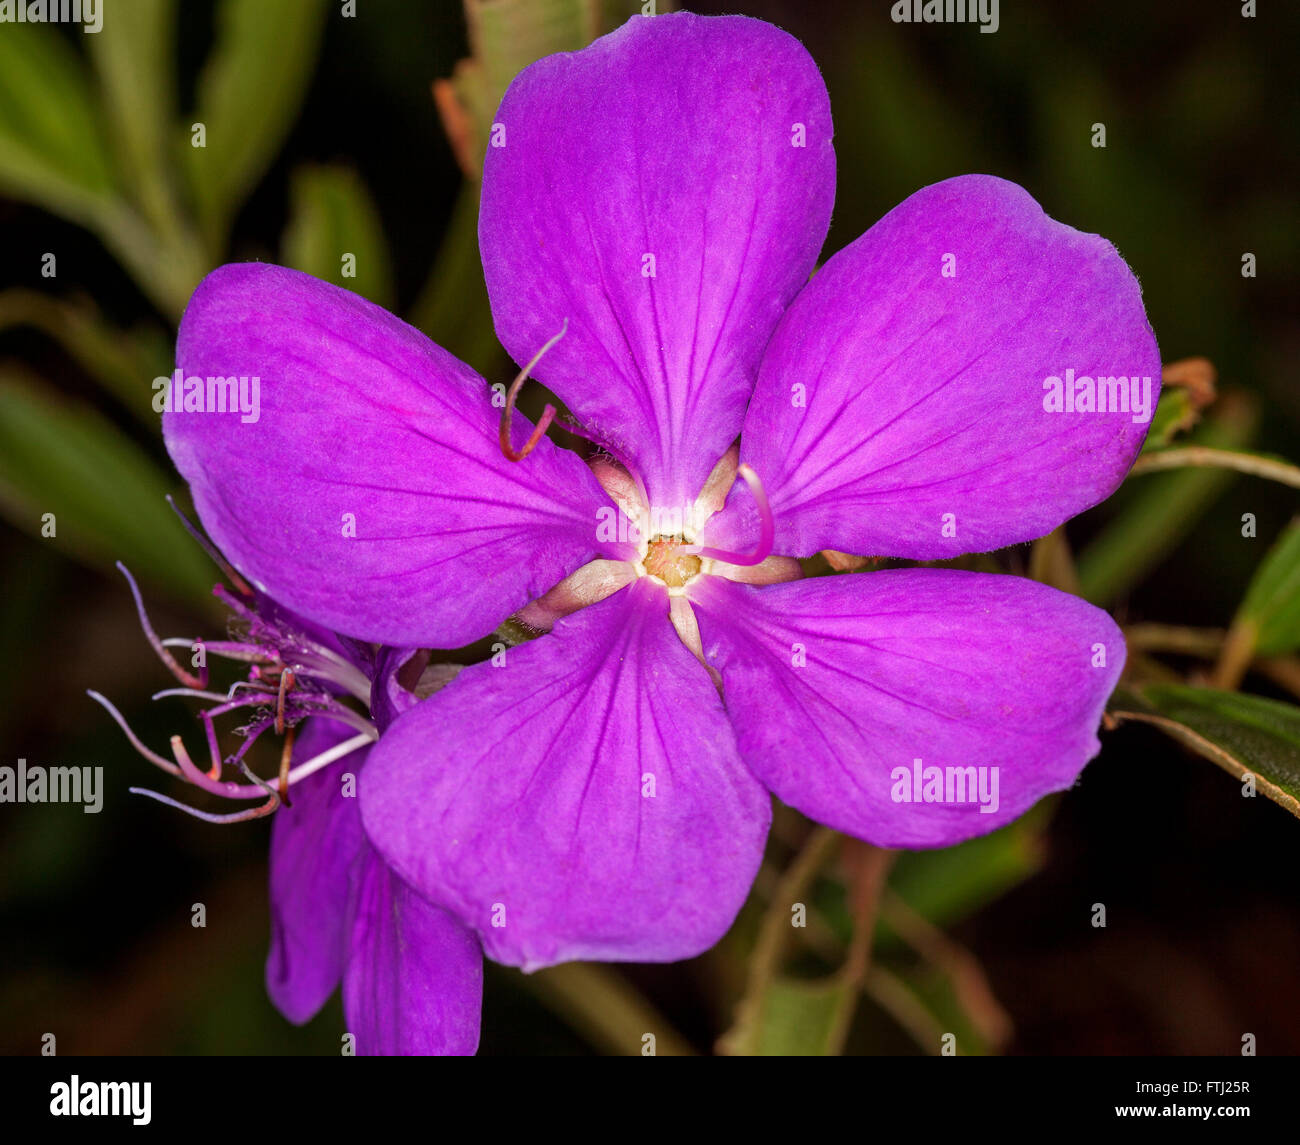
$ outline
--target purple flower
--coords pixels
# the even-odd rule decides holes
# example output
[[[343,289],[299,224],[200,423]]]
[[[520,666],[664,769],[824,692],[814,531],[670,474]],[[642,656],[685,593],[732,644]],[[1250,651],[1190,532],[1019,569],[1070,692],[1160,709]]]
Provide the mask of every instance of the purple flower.
[[[1121,634],[1107,615],[1082,601],[1020,578],[918,568],[802,580],[795,560],[825,549],[932,561],[1033,540],[1112,492],[1141,448],[1160,363],[1135,278],[1110,244],[1050,220],[1022,188],[986,175],[954,179],[919,191],[810,277],[827,230],[835,187],[829,99],[816,67],[796,40],[759,20],[679,14],[637,19],[581,52],[544,58],[517,77],[500,108],[484,174],[479,238],[497,332],[517,362],[549,349],[536,371],[604,451],[593,465],[504,419],[482,378],[395,318],[351,294],[280,267],[228,265],[200,285],[181,327],[177,363],[188,377],[260,376],[261,419],[169,411],[166,440],[212,536],[254,582],[312,620],[361,639],[418,647],[462,645],[489,635],[509,614],[545,634],[464,670],[450,686],[401,715],[372,752],[360,793],[366,834],[410,885],[472,926],[493,958],[528,969],[569,959],[671,960],[697,954],[724,934],[751,886],[770,822],[770,792],[822,822],[884,846],[940,847],[995,828],[1071,782],[1098,749],[1096,726],[1125,659]]]
[[[341,982],[347,1030],[356,1037],[356,1052],[363,1054],[472,1054],[477,1048],[482,989],[482,956],[477,938],[449,914],[428,903],[389,868],[365,837],[356,798],[344,793],[345,774],[361,775],[370,749],[364,748],[303,779],[293,790],[293,804],[274,816],[270,856],[272,939],[266,967],[267,988],[273,1002],[289,1020],[299,1024],[313,1017]],[[319,756],[347,735],[324,719],[309,720],[297,742],[297,755]]]
[[[374,649],[337,636],[279,606],[230,571],[235,593],[218,584],[215,593],[231,609],[235,629],[230,640],[193,642],[204,650],[196,674],[183,669],[167,648],[192,645],[190,639],[159,640],[149,622],[135,581],[124,568],[147,638],[183,686],[161,692],[155,698],[184,694],[213,704],[200,712],[211,757],[208,771],[196,767],[179,736],[172,737],[173,763],[142,745],[111,702],[93,691],[141,754],[162,769],[217,797],[257,806],[225,814],[204,812],[152,791],[132,789],[210,822],[232,823],[274,814],[270,855],[271,945],[266,968],[267,993],[286,1018],[301,1025],[315,1015],[342,982],[345,1017],[359,1054],[472,1054],[478,1043],[483,963],[477,938],[453,917],[422,899],[392,871],[365,838],[356,796],[357,781],[375,740],[396,716],[455,675],[446,665],[423,669],[427,658],[406,649]],[[244,762],[247,750],[272,728],[286,736],[279,780],[257,777]],[[209,691],[208,655],[249,664],[248,676],[223,695]],[[243,746],[230,758],[221,757],[214,720],[234,711],[246,718]],[[221,778],[226,768],[242,771],[245,784]],[[357,712],[357,701],[370,708],[370,718]]]

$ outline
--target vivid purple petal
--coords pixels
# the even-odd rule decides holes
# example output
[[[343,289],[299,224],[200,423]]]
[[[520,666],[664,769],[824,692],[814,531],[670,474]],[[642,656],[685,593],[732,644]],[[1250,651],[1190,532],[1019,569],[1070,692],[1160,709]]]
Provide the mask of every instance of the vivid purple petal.
[[[353,908],[349,955],[344,976],[343,1001],[348,1030],[356,1036],[357,1053],[367,1055],[472,1055],[478,1045],[482,994],[482,953],[473,934],[449,915],[429,905],[399,880],[370,848],[359,870]]]
[[[716,688],[667,621],[667,596],[644,580],[557,622],[552,633],[508,650],[503,667],[487,662],[466,668],[453,684],[399,718],[376,747],[361,790],[366,833],[398,872],[432,901],[452,911],[478,932],[490,958],[529,969],[573,959],[665,961],[690,957],[713,945],[732,923],[757,869],[771,816],[768,795],[741,764]]]
[[[372,718],[382,733],[401,713],[418,702],[412,688],[405,686],[403,681],[412,671],[423,667],[429,657],[416,649],[404,648],[382,647],[376,651],[370,701]],[[416,657],[420,658],[414,665],[410,662]],[[414,673],[418,679],[418,670]]]
[[[270,856],[271,945],[266,967],[267,990],[273,1002],[290,1021],[302,1024],[315,1014],[338,986],[344,962],[349,880],[355,863],[367,848],[356,798],[343,795],[342,776],[358,772],[369,750],[362,749],[293,784],[290,805],[282,806],[273,817]],[[300,725],[292,761],[299,764],[351,737],[355,731],[343,724],[316,716]]]
[[[222,266],[200,284],[184,313],[176,360],[185,377],[246,377],[259,379],[260,403],[256,422],[236,412],[168,412],[163,418],[167,449],[192,490],[199,515],[211,537],[235,566],[287,607],[346,635],[382,643],[450,647],[472,642],[594,555],[596,510],[608,501],[580,459],[544,440],[523,463],[511,464],[499,453],[498,416],[486,384],[473,371],[395,317],[356,295],[288,268],[253,263]]]
[[[639,469],[654,504],[681,506],[692,500],[739,430],[764,346],[783,310],[811,272],[827,231],[834,194],[834,158],[829,100],[817,67],[797,40],[767,23],[743,17],[706,17],[678,13],[633,19],[580,52],[547,56],[515,78],[495,118],[499,143],[486,151],[479,238],[497,332],[512,357],[524,364],[568,321],[568,333],[532,372],[567,403],[580,420]]]
[[[370,702],[372,718],[382,734],[399,715],[452,681],[462,668],[461,664],[442,662],[430,663],[430,654],[425,650],[386,648],[377,649],[375,657],[376,664]]]
[[[1098,749],[1096,727],[1125,660],[1124,639],[1110,616],[1082,600],[1018,577],[926,569],[888,571],[814,579],[758,588],[705,577],[692,593],[707,661],[722,674],[725,700],[746,763],[782,800],[822,823],[880,845],[917,848],[947,846],[1008,823],[1046,794],[1069,787]],[[976,803],[895,801],[896,768],[911,769],[916,759],[938,768],[997,768],[997,808],[987,813]]]
[[[1109,242],[1056,223],[1017,185],[987,176],[965,176],[927,187],[912,196],[824,266],[790,307],[767,351],[744,429],[741,456],[759,472],[776,516],[776,552],[802,556],[826,547],[858,554],[933,559],[989,550],[1042,536],[1071,516],[1105,499],[1121,482],[1142,444],[1148,425],[1130,412],[1046,412],[1044,382],[1050,377],[1149,379],[1151,409],[1159,393],[1160,360],[1135,277]],[[738,489],[725,517],[714,518],[707,540],[735,547],[757,533],[748,492]]]

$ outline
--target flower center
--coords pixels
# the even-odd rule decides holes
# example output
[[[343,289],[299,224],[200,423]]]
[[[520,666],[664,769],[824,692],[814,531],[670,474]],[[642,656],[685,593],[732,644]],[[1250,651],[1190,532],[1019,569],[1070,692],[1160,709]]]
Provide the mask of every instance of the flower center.
[[[653,537],[649,542],[642,566],[647,574],[659,580],[670,588],[682,588],[701,572],[702,562],[700,557],[681,550],[686,543],[680,533],[670,536],[660,535]]]

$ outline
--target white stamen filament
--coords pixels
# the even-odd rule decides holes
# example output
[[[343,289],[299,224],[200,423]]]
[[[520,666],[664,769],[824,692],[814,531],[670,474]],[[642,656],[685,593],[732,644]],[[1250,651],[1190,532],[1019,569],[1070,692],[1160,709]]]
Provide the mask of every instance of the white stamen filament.
[[[181,696],[206,700],[220,703],[225,702],[232,698],[229,694],[225,695],[209,691],[187,688],[170,688],[152,694],[151,699],[156,701],[162,698]]]
[[[371,697],[371,683],[362,671],[331,651],[318,645],[313,645],[314,651],[312,655],[300,656],[296,658],[300,664],[325,670],[330,677],[352,695],[368,705]],[[319,661],[313,665],[313,660],[318,657]]]
[[[312,652],[295,658],[297,663],[315,670],[315,674],[323,673],[353,696],[366,703],[370,701],[370,683],[364,673],[329,649],[313,643]],[[215,654],[225,659],[241,662],[252,663],[265,658],[261,655],[250,653],[220,652]],[[164,647],[192,647],[195,641],[188,638],[167,638],[160,641]]]
[[[373,734],[360,734],[335,746],[300,764],[290,770],[287,777],[288,785],[293,784],[349,754],[375,741],[378,737],[378,732],[373,730]]]

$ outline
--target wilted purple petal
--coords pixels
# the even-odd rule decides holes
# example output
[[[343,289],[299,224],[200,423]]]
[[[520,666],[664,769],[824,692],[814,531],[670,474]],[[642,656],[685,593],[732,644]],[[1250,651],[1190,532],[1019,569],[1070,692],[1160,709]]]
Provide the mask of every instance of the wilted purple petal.
[[[413,690],[402,683],[403,678],[412,672],[417,676],[428,660],[428,654],[412,648],[381,647],[376,653],[370,700],[371,716],[382,733],[401,713],[417,703]]]
[[[530,969],[572,959],[663,961],[693,956],[720,939],[743,902],[758,866],[770,817],[770,799],[741,763],[719,697],[705,670],[684,647],[667,619],[667,596],[644,580],[558,622],[551,634],[508,650],[502,667],[488,662],[466,668],[453,684],[400,717],[377,744],[362,784],[362,814],[371,840],[407,882],[478,930],[489,957]]]
[[[191,487],[200,517],[215,542],[237,567],[282,604],[346,635],[384,643],[449,647],[472,642],[594,555],[596,513],[609,500],[577,456],[543,441],[522,465],[502,458],[497,439],[499,416],[486,385],[474,372],[395,317],[358,296],[292,270],[258,263],[222,266],[200,284],[186,311],[178,338],[177,363],[185,378],[208,378],[244,377],[251,408],[253,376],[259,379],[256,421],[238,412],[168,412],[163,419],[168,450]]]
[[[721,672],[727,705],[745,762],[780,798],[820,822],[882,846],[944,847],[1010,822],[1045,794],[1068,787],[1098,748],[1096,732],[1106,700],[1118,678],[1126,655],[1122,635],[1109,615],[1077,598],[1021,578],[943,570],[897,570],[816,579],[759,588],[708,578],[692,589],[707,661]],[[982,779],[990,799],[946,802],[899,802],[897,768],[912,772],[915,759],[925,767],[975,769],[976,794]]]
[[[632,460],[656,504],[683,505],[697,494],[712,466],[738,433],[763,349],[785,306],[808,278],[825,237],[834,195],[834,157],[828,96],[816,66],[799,42],[767,23],[742,17],[703,17],[682,13],[634,19],[580,52],[546,56],[515,78],[498,112],[485,165],[480,221],[483,263],[498,335],[518,363],[529,360],[568,321],[568,332],[534,370],[598,436]]]
[[[371,694],[371,716],[381,733],[401,714],[451,682],[464,666],[456,663],[439,662],[431,663],[428,651],[411,649],[380,648],[376,655],[376,668]]]
[[[362,828],[357,798],[343,795],[342,776],[357,773],[369,750],[361,749],[293,785],[290,805],[283,805],[273,817],[270,856],[271,942],[266,969],[267,990],[273,1002],[289,1020],[299,1024],[311,1019],[338,986],[344,963],[349,880],[362,853],[369,850]],[[353,736],[354,728],[316,716],[300,726],[293,759],[301,763]]]
[[[1141,446],[1159,390],[1160,360],[1134,275],[1107,241],[1052,221],[1021,187],[989,176],[965,176],[927,187],[912,196],[822,268],[789,309],[767,351],[742,435],[742,457],[761,475],[777,519],[776,551],[799,556],[825,549],[933,560],[1034,539],[1109,495],[1120,483]],[[1047,412],[1045,380],[1076,377],[1123,379],[1126,412]],[[710,525],[709,543],[737,546],[755,531],[749,497],[739,489],[725,515]],[[1135,380],[1138,402],[1144,410],[1131,412]]]
[[[482,991],[482,952],[473,934],[447,914],[429,905],[397,878],[371,849],[359,869],[352,912],[349,955],[344,975],[343,1001],[348,1030],[356,1036],[356,1052],[367,1055],[472,1055],[478,1045]]]

